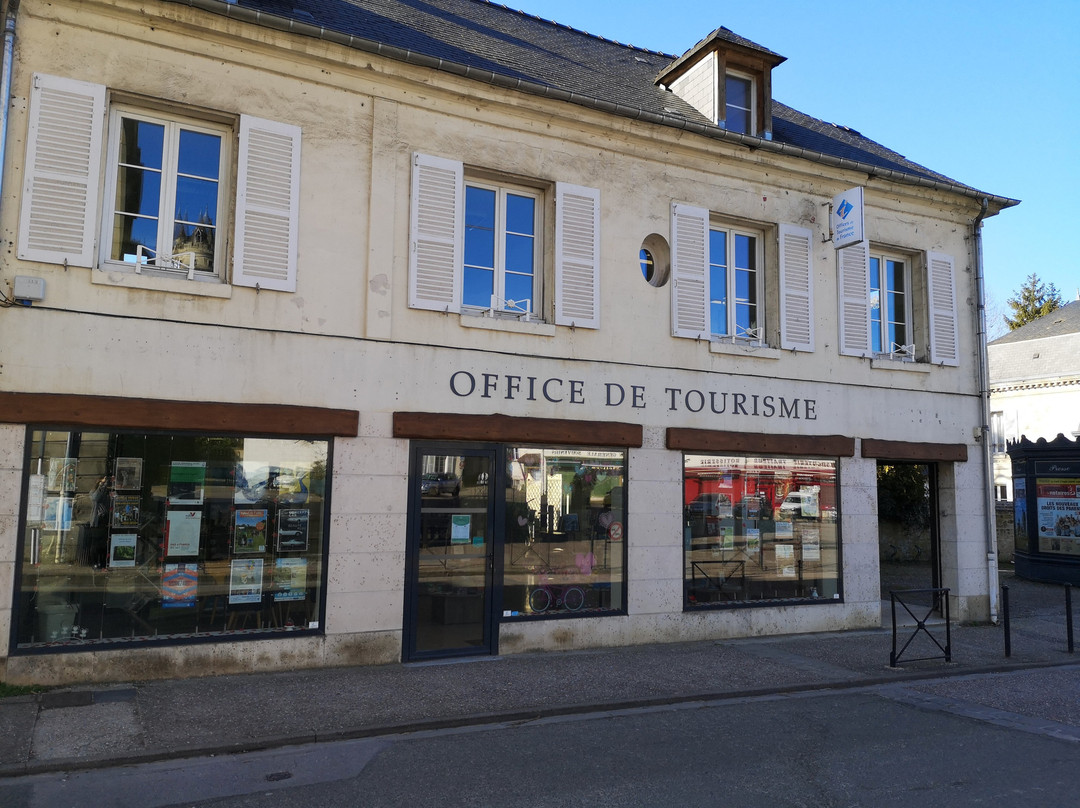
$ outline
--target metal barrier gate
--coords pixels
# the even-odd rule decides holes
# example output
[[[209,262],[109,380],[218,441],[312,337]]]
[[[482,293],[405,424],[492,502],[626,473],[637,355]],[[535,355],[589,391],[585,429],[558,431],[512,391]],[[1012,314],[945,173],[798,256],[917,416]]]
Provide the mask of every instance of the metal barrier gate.
[[[890,591],[892,615],[892,650],[890,656],[890,667],[896,667],[904,653],[919,634],[923,633],[941,650],[942,654],[926,657],[914,658],[906,661],[919,661],[943,658],[945,662],[951,662],[951,621],[949,607],[948,588],[932,588],[930,589],[914,589]],[[897,602],[916,622],[915,630],[898,652],[897,647]],[[944,615],[945,625],[945,642],[944,647],[928,629],[926,623],[933,613],[939,610]],[[925,605],[911,603],[904,598],[922,594],[931,594],[931,603],[921,618],[911,609],[916,608],[921,612]]]

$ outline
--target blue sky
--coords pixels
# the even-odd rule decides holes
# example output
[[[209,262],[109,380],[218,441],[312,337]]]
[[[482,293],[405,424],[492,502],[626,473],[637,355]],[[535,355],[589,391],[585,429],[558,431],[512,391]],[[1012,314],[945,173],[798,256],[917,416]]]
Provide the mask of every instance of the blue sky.
[[[679,55],[721,25],[788,58],[773,74],[774,98],[812,116],[851,127],[920,164],[989,193],[1021,200],[1021,204],[985,221],[984,258],[991,311],[998,318],[1008,310],[1005,303],[1032,272],[1055,284],[1066,301],[1076,299],[1080,285],[1080,258],[1071,249],[1080,216],[1080,76],[1076,42],[1080,40],[1080,0],[891,0],[826,4],[795,0],[734,3],[706,0],[500,0],[508,6],[623,43]]]

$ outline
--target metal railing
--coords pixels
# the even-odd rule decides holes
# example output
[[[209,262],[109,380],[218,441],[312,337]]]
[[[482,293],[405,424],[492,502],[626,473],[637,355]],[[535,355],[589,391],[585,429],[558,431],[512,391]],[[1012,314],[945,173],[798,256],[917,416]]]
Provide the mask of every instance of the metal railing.
[[[914,589],[890,591],[892,615],[892,650],[890,656],[890,667],[897,667],[904,653],[920,633],[924,633],[942,653],[938,655],[908,659],[907,661],[923,661],[943,658],[946,663],[951,662],[951,622],[948,593],[949,588],[932,588],[928,589]],[[897,603],[916,621],[915,629],[901,649],[897,651]],[[941,611],[944,617],[945,633],[945,645],[941,644],[938,639],[927,627],[927,622],[935,611]],[[917,604],[910,602],[910,596],[932,594],[929,606],[924,603]],[[920,613],[925,612],[921,618],[912,608],[918,609]]]

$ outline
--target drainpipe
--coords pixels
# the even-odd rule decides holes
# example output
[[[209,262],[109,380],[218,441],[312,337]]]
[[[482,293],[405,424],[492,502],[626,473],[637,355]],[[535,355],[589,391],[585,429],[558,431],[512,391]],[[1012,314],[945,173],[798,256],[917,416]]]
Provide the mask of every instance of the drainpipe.
[[[0,77],[0,205],[2,205],[6,150],[11,94],[16,17],[18,12],[19,0],[9,0],[5,16],[3,40],[2,73]]]
[[[977,335],[979,366],[980,396],[982,405],[981,444],[985,472],[984,491],[985,505],[986,555],[988,574],[990,621],[996,625],[998,621],[998,579],[996,529],[996,508],[994,494],[994,474],[991,449],[988,357],[986,332],[985,289],[981,232],[982,224],[988,209],[988,199],[982,197],[980,212],[973,221],[972,230],[978,303],[978,318]]]

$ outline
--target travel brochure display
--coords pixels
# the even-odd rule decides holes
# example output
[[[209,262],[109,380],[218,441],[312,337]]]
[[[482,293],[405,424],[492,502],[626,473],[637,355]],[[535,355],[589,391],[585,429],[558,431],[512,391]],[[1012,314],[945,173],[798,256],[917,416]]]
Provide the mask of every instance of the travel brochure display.
[[[234,553],[241,554],[260,554],[266,552],[267,536],[267,525],[268,511],[264,509],[247,509],[235,511],[234,548]]]
[[[228,601],[230,605],[241,604],[259,604],[262,599],[263,559],[235,559],[231,560],[229,591]]]
[[[113,502],[111,522],[112,527],[117,528],[137,527],[140,522],[140,510],[141,500],[140,496],[120,495],[114,497]]]
[[[179,506],[202,505],[204,500],[204,490],[206,474],[206,463],[191,461],[173,461],[171,465],[168,493],[168,506]]]
[[[278,513],[277,552],[307,551],[308,543],[309,509],[281,509]]]
[[[746,545],[746,551],[749,556],[756,556],[760,550],[761,544],[760,533],[760,529],[747,529],[745,537]]]
[[[67,531],[71,529],[73,499],[69,497],[50,496],[46,498],[44,503],[43,522],[47,530]]]
[[[198,511],[185,510],[183,511],[168,511],[166,515],[165,538],[166,556],[193,556],[199,553],[202,512]]]
[[[794,544],[776,544],[775,549],[776,562],[779,572],[782,577],[796,577],[796,568],[794,548]]]
[[[46,476],[42,474],[32,474],[29,478],[27,508],[27,521],[31,523],[40,523],[44,517],[46,481]]]
[[[274,574],[275,591],[273,597],[275,601],[297,601],[306,599],[307,567],[307,559],[301,558],[279,558],[276,562]]]
[[[108,566],[114,568],[134,567],[136,563],[136,554],[137,534],[131,533],[117,533],[110,536],[110,548]]]
[[[140,490],[142,485],[143,458],[116,458],[114,470],[114,488],[118,490]]]
[[[171,608],[194,607],[196,602],[198,575],[198,565],[194,563],[180,563],[176,564],[165,564],[163,570],[161,591],[162,595],[162,607]]]
[[[48,467],[47,490],[54,491],[71,492],[76,490],[77,478],[77,458],[51,458]]]

